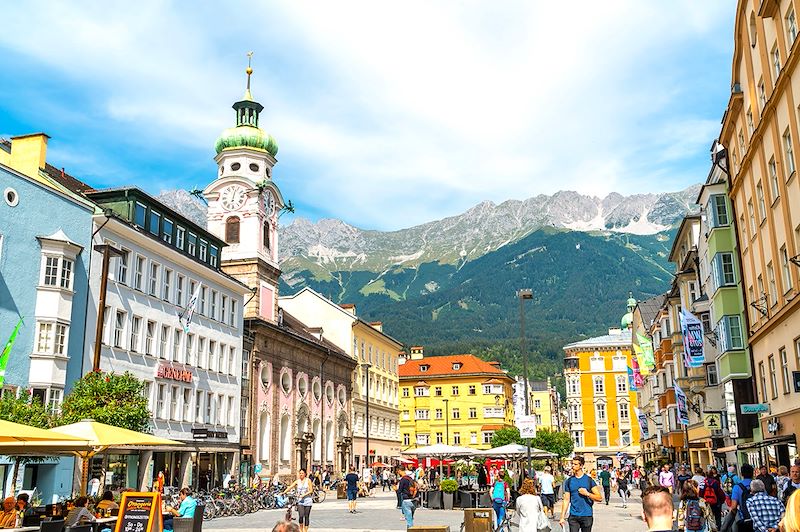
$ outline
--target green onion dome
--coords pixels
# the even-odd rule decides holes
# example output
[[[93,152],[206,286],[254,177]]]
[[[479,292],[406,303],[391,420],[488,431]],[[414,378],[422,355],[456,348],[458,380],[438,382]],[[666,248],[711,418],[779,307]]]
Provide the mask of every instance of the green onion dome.
[[[278,151],[278,146],[273,136],[266,133],[259,128],[247,125],[240,125],[235,127],[224,130],[215,143],[215,149],[217,154],[228,148],[237,148],[244,147],[260,149],[266,151],[275,157]]]
[[[633,319],[633,315],[630,311],[622,317],[621,322],[621,327],[623,330],[627,329],[631,326]]]

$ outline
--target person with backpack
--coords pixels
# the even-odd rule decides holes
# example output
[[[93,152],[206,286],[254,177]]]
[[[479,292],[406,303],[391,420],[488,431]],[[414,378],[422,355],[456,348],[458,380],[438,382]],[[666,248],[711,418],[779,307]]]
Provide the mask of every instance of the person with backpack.
[[[496,516],[496,526],[499,526],[505,516],[505,510],[510,499],[510,489],[504,479],[504,472],[500,471],[495,477],[491,490],[491,497],[493,506]]]
[[[408,529],[413,526],[414,515],[416,508],[416,500],[418,493],[418,485],[416,481],[412,476],[411,471],[405,471],[398,485],[398,490],[401,500],[401,509],[406,521]]]
[[[568,477],[565,482],[563,488],[564,489],[562,506],[559,524],[564,530],[565,522],[569,521],[569,532],[591,532],[593,524],[593,503],[603,501],[603,496],[598,485],[590,476],[585,473],[583,468],[585,461],[584,456],[575,456],[572,461],[572,468],[573,476]]]
[[[722,516],[722,505],[726,498],[726,496],[717,477],[717,469],[712,466],[708,468],[703,484],[703,486],[700,490],[702,497],[711,509],[717,529],[720,529]]]
[[[690,478],[684,481],[681,491],[680,502],[678,509],[678,530],[688,532],[705,532],[709,531],[716,532],[718,529],[710,507],[703,498],[700,498],[698,488],[696,482]]]
[[[750,491],[751,495],[745,503],[752,521],[752,530],[755,532],[770,532],[777,531],[779,523],[785,512],[785,508],[782,502],[778,499],[768,494],[764,482],[759,479],[754,479],[751,483]]]
[[[724,473],[720,479],[723,490],[728,498],[730,498],[732,494],[732,491],[735,485],[741,482],[741,478],[736,474],[736,465],[728,465],[726,473]]]
[[[740,470],[743,479],[733,487],[730,499],[730,511],[735,513],[736,527],[737,532],[748,532],[753,530],[752,525],[752,521],[746,503],[751,495],[750,487],[753,480],[754,469],[752,465],[748,464],[743,464]]]

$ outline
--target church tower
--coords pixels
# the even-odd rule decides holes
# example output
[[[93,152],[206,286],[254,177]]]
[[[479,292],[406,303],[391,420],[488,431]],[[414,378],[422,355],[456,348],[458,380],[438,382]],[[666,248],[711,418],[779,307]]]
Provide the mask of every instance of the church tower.
[[[209,230],[228,244],[222,251],[223,270],[253,289],[255,295],[245,309],[245,317],[258,317],[275,322],[277,317],[278,281],[280,273],[278,262],[278,215],[284,205],[280,191],[272,178],[278,148],[274,138],[259,127],[260,115],[264,107],[253,99],[250,88],[252,69],[248,60],[246,92],[243,99],[233,104],[235,115],[235,127],[224,130],[216,142],[217,178],[204,189],[203,194],[208,203],[207,221]]]

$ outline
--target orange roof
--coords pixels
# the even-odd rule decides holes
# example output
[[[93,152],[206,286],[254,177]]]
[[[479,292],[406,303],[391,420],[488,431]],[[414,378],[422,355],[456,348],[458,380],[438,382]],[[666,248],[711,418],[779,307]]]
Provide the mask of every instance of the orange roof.
[[[495,430],[500,430],[505,427],[502,425],[483,425],[481,428],[482,431]]]
[[[485,381],[481,384],[501,384],[504,383],[500,380],[496,378],[492,378]]]
[[[461,355],[429,356],[419,360],[408,360],[403,364],[399,366],[399,378],[424,377],[429,379],[435,376],[453,376],[462,374],[467,375],[481,374],[509,378],[501,369],[471,354],[459,354]],[[461,367],[457,370],[453,370],[453,363],[460,363]],[[427,371],[420,371],[420,366],[429,365]]]

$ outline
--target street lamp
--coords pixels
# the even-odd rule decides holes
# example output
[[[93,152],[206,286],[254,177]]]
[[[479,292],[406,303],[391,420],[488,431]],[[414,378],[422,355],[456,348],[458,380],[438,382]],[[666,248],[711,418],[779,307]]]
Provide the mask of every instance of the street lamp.
[[[359,365],[366,373],[366,400],[365,423],[365,438],[366,448],[364,469],[368,468],[369,458],[369,396],[370,382],[369,369],[373,365],[369,363],[363,363]]]
[[[107,290],[107,285],[109,269],[109,265],[111,256],[123,257],[124,253],[120,250],[108,244],[98,244],[93,247],[94,251],[102,253],[102,270],[101,277],[98,316],[96,327],[96,333],[93,357],[93,364],[92,371],[99,373],[100,369],[101,347],[105,317],[105,305]]]
[[[524,301],[533,299],[533,294],[531,289],[521,289],[516,293],[519,300],[520,318],[520,348],[523,361],[524,395],[525,393],[525,416],[530,416],[530,406],[528,374],[528,356],[526,347],[525,326]],[[529,438],[526,445],[527,451],[527,462],[526,477],[530,474],[531,466],[530,443],[531,443]]]
[[[445,406],[445,420],[446,426],[445,441],[445,445],[449,445],[449,399],[445,398],[443,402]]]

